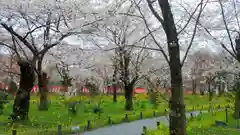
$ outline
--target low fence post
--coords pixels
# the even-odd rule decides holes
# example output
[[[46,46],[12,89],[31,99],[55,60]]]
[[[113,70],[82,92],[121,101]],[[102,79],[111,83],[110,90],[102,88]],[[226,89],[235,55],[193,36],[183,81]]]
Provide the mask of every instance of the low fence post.
[[[125,114],[125,119],[124,117],[125,121],[128,121],[128,114]]]
[[[144,135],[147,135],[147,127],[145,126],[143,126],[143,131]]]
[[[110,115],[108,118],[108,124],[112,124]]]
[[[228,123],[228,109],[226,107],[225,111],[226,123]]]
[[[13,129],[15,130],[12,130],[12,135],[17,135],[17,130]]]
[[[190,113],[190,119],[193,119],[193,113]]]
[[[90,130],[91,126],[91,121],[89,119],[87,122],[87,130]]]
[[[58,125],[58,135],[62,135],[62,125]]]
[[[218,105],[218,111],[220,111],[221,107],[222,106]]]
[[[159,130],[160,123],[158,120],[157,122],[156,125],[157,123],[157,127]]]
[[[140,112],[140,119],[143,119],[143,114],[144,113]]]

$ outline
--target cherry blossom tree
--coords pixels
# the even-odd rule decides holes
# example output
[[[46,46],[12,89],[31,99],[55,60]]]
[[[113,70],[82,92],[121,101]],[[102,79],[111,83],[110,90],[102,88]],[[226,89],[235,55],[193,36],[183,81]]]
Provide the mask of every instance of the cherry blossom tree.
[[[134,7],[134,3],[129,3],[129,1],[124,2],[120,4],[122,5],[111,10],[111,12],[114,16],[110,17],[107,23],[101,24],[95,27],[100,31],[95,36],[101,39],[94,38],[94,44],[98,46],[101,50],[106,51],[112,51],[113,56],[112,63],[114,69],[113,73],[113,80],[115,80],[118,73],[125,93],[125,98],[126,102],[125,107],[126,110],[133,110],[133,103],[132,99],[135,85],[136,85],[138,81],[142,79],[146,74],[152,71],[143,71],[142,66],[144,62],[149,55],[149,50],[142,49],[149,43],[145,39],[147,32],[142,29],[142,25],[143,25],[142,21],[138,18],[134,18],[125,14],[130,14],[136,11]],[[137,49],[137,45],[141,45],[143,46]],[[99,39],[103,40],[106,42],[101,43]]]
[[[205,0],[201,0],[200,2],[196,1],[197,5],[189,16],[189,19],[185,16],[182,18],[178,13],[183,13],[182,15],[186,15],[184,8],[179,9],[173,5],[179,5],[179,3],[183,3],[182,1],[176,2],[165,0],[152,1],[152,0],[141,1],[134,0],[133,2],[138,10],[138,14],[132,14],[129,16],[134,16],[137,18],[141,18],[145,25],[145,27],[149,33],[149,37],[151,38],[153,43],[158,47],[156,48],[152,47],[147,49],[157,50],[162,53],[170,68],[171,84],[171,98],[169,102],[170,110],[170,135],[186,135],[186,125],[182,123],[186,123],[185,111],[185,107],[183,97],[184,97],[183,93],[182,68],[192,45],[196,34],[198,25],[198,21],[204,8],[205,8],[207,3]],[[182,60],[182,62],[180,58],[180,44],[187,43],[188,45]],[[156,21],[160,24],[152,24],[148,21],[153,18],[151,17],[154,16],[154,22]],[[174,18],[173,14],[179,15],[180,19],[175,16]],[[166,44],[167,46],[165,47],[161,44]],[[196,21],[192,18],[197,17]],[[148,5],[148,9],[145,8],[147,4]],[[173,13],[173,10],[178,11]],[[168,51],[169,57],[166,52],[166,51]]]
[[[199,24],[201,27],[202,35],[205,39],[205,41],[209,41],[213,44],[218,45],[218,48],[222,48],[232,56],[235,60],[239,62],[240,61],[239,56],[240,52],[239,50],[240,42],[239,37],[240,26],[238,14],[240,9],[239,7],[239,3],[235,0],[228,1],[224,1],[218,0],[219,1],[214,1],[208,6],[206,11],[204,12],[204,16],[202,17]],[[239,117],[240,113],[240,94],[239,90],[236,90],[235,109],[235,113],[236,117]],[[205,15],[209,10],[213,13],[209,16]],[[214,6],[217,8],[212,9],[212,6]]]
[[[70,36],[74,35],[78,35],[82,33],[90,33],[89,29],[84,29],[99,21],[103,20],[95,13],[96,9],[92,7],[91,1],[82,1],[78,2],[69,0],[69,1],[42,0],[38,1],[18,1],[4,1],[1,5],[1,29],[8,33],[6,38],[8,42],[1,43],[9,48],[17,49],[10,45],[9,46],[9,41],[12,41],[12,44],[16,44],[19,48],[25,48],[25,52],[27,50],[28,54],[32,55],[32,64],[36,71],[38,76],[39,89],[40,93],[40,103],[39,110],[47,110],[47,91],[42,90],[42,82],[41,77],[42,73],[42,62],[44,57],[48,50],[62,43],[62,41]],[[24,55],[28,60],[29,58],[24,51]]]

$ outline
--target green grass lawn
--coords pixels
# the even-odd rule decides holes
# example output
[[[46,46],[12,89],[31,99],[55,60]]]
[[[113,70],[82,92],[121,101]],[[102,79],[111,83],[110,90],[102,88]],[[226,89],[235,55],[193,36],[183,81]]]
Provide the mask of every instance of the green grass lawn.
[[[16,129],[19,135],[31,135],[35,134],[40,135],[47,135],[56,134],[58,125],[61,124],[63,128],[64,133],[70,133],[71,127],[74,126],[80,126],[82,132],[87,123],[89,119],[91,122],[91,128],[96,128],[108,125],[108,117],[111,117],[113,124],[121,123],[126,113],[128,115],[129,121],[138,120],[140,117],[140,112],[144,113],[142,118],[153,117],[153,112],[156,112],[156,116],[159,116],[165,113],[165,109],[168,109],[168,104],[163,100],[159,99],[159,105],[157,109],[153,109],[153,105],[149,103],[149,99],[147,95],[138,95],[134,100],[134,111],[124,111],[124,104],[125,104],[123,95],[118,97],[118,101],[115,105],[112,101],[112,96],[100,96],[94,97],[82,96],[74,97],[69,99],[61,100],[57,100],[57,96],[50,96],[51,102],[48,111],[38,111],[38,97],[34,96],[31,97],[31,102],[29,115],[30,121],[23,123],[16,123],[13,125],[8,124],[8,117],[12,110],[12,102],[6,105],[4,111],[4,115],[0,116],[0,134],[11,133],[12,129]],[[189,111],[193,110],[193,106],[195,110],[205,109],[208,109],[210,103],[207,96],[195,96],[189,95],[185,96],[186,110]],[[81,101],[79,105],[77,105],[77,114],[73,114],[69,113],[67,104],[72,101]],[[223,106],[227,104],[225,98],[221,97],[215,97],[211,103],[215,105],[213,106],[221,105]],[[93,113],[93,109],[100,101],[102,102],[101,107],[103,112],[100,116]]]
[[[204,114],[203,115],[192,119],[193,120],[188,120],[187,127],[187,134],[190,135],[238,135],[240,134],[240,130],[237,129],[237,120],[233,119],[232,115],[232,111],[229,111],[229,114],[228,119],[229,119],[227,127],[219,127],[215,126],[215,121],[225,121],[226,119],[226,115],[225,111],[221,111],[223,112],[217,112],[216,115],[212,115],[212,113]],[[169,130],[166,126],[160,124],[159,129],[150,131],[148,131],[147,135],[168,135],[169,133],[168,129]]]

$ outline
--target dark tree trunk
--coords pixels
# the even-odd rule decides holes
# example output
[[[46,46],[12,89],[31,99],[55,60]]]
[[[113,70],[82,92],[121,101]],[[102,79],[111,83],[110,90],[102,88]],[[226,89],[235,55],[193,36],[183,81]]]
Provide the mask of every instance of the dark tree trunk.
[[[184,96],[182,82],[182,76],[180,56],[180,51],[178,38],[173,16],[170,7],[168,0],[159,0],[159,4],[163,15],[163,21],[164,19],[163,27],[166,34],[168,44],[169,60],[170,69],[171,75],[171,99],[169,103],[171,111],[170,116],[170,130],[170,135],[186,135],[186,120],[185,111]]]
[[[238,89],[237,88],[236,93],[235,98],[236,96],[235,101],[235,112],[234,112],[236,117],[240,117],[240,90]],[[235,39],[236,46],[237,58],[237,59],[240,64],[240,34],[238,35],[239,37]],[[240,75],[240,73],[238,73],[238,78]]]
[[[203,97],[205,89],[204,87],[204,84],[200,83],[200,95],[202,95]]]
[[[38,60],[37,68],[38,74],[38,86],[40,95],[40,99],[39,110],[48,110],[48,106],[47,91],[48,93],[47,85],[48,81],[47,83],[47,77],[46,73],[42,73],[42,63],[43,57],[41,56]]]
[[[133,89],[136,82],[138,78],[138,74],[136,74],[136,75],[130,82],[129,73],[129,65],[131,60],[130,53],[131,52],[129,52],[123,48],[119,48],[120,59],[119,64],[120,69],[121,73],[121,79],[123,83],[124,90],[125,102],[126,100],[125,105],[125,110],[129,111],[132,110],[133,110],[133,100],[132,102],[133,94]]]
[[[185,135],[186,133],[186,123],[185,108],[183,91],[182,84],[182,78],[180,61],[179,56],[179,47],[171,48],[169,46],[170,62],[171,80],[171,96],[170,107],[171,111],[170,116],[170,135]]]
[[[170,61],[171,79],[171,96],[170,107],[171,111],[170,116],[170,135],[185,135],[186,133],[186,123],[185,108],[183,91],[182,84],[182,78],[180,61],[179,56],[179,49],[178,47],[174,48],[173,47],[169,49],[170,55]]]
[[[129,85],[125,85],[125,103],[126,101],[125,106],[125,110],[129,111],[133,110],[133,99],[132,101],[133,95],[133,85],[131,84],[127,84]]]
[[[209,81],[207,85],[208,85],[208,86],[209,100],[210,101],[212,101],[213,97],[214,93],[213,95],[213,90],[211,88],[211,83]]]
[[[219,85],[218,89],[219,93],[219,96],[221,96],[224,92],[225,85],[224,82],[221,82]]]
[[[39,85],[40,99],[39,110],[48,110],[48,105],[47,94],[48,90],[47,87],[48,81],[47,74],[44,72],[40,73],[42,74],[38,74],[38,85],[39,83],[38,87]]]
[[[240,117],[240,92],[239,89],[236,93],[235,98],[235,117],[238,118]]]
[[[194,79],[192,79],[192,94],[195,95],[196,95],[196,80]]]
[[[116,86],[117,85],[113,86],[113,102],[116,103],[117,103],[117,90]]]
[[[18,64],[20,67],[20,73],[21,71],[20,78],[19,88],[17,91],[13,106],[13,113],[11,116],[14,121],[19,120],[20,117],[20,120],[27,120],[28,118],[29,106],[30,94],[32,87],[33,89],[35,79],[33,66],[28,62],[26,61],[19,61]]]
[[[117,85],[116,80],[117,71],[115,67],[113,75],[113,81],[112,79],[113,83],[112,85],[113,91],[113,102],[116,103],[117,103],[117,88],[116,83]]]

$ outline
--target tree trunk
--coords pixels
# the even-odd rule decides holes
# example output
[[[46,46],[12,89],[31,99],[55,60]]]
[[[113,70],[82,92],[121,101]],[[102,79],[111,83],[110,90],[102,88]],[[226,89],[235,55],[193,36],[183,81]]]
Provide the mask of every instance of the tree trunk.
[[[113,85],[112,83],[113,93],[113,102],[116,103],[117,103],[117,90],[116,83],[117,85],[116,79],[117,71],[115,67],[113,75],[113,81],[112,79],[113,83],[112,81]]]
[[[236,93],[235,98],[235,117],[238,118],[240,117],[240,91],[239,89]]]
[[[219,96],[220,96],[224,93],[225,83],[223,82],[221,82],[218,89],[219,91]]]
[[[117,103],[117,89],[116,84],[114,84],[113,89],[113,102],[116,103]]]
[[[204,96],[204,89],[205,91],[204,86],[201,82],[200,84],[200,95]]]
[[[196,80],[194,79],[192,79],[192,92],[193,90],[192,94],[195,95],[196,95]]]
[[[238,86],[235,97],[236,97],[235,100],[235,112],[234,112],[236,117],[240,115],[240,90],[238,89],[239,87],[239,83],[238,85]],[[235,39],[236,45],[237,59],[240,64],[240,37],[239,37]],[[240,73],[238,73],[238,80],[237,81],[239,81],[240,75]],[[240,36],[239,34],[238,36]],[[240,82],[236,82],[238,83]]]
[[[185,108],[183,91],[182,84],[182,77],[179,53],[179,47],[174,47],[176,48],[171,48],[169,49],[170,55],[170,62],[171,80],[171,96],[170,107],[171,111],[170,116],[170,135],[186,135],[186,123]]]
[[[170,114],[170,124],[169,128],[170,132],[170,135],[186,135],[186,120],[185,111],[184,96],[182,82],[182,76],[180,56],[180,51],[177,33],[174,20],[170,6],[168,0],[160,0],[159,3],[162,13],[164,22],[163,25],[164,30],[166,34],[168,46],[169,58],[169,62],[171,77],[171,99],[169,103],[171,111]]]
[[[47,74],[42,72],[42,63],[43,57],[42,57],[38,59],[37,69],[38,73],[38,86],[40,95],[40,99],[39,110],[48,110],[48,106],[47,91],[48,93],[47,84],[48,84],[47,79]]]
[[[133,110],[133,100],[132,102],[133,94],[133,85],[131,84],[127,84],[129,85],[125,85],[125,102],[126,100],[125,105],[125,110],[129,111]]]
[[[209,97],[209,101],[212,101],[213,97],[213,92],[211,88],[211,84],[212,83],[208,82],[208,89]]]
[[[27,120],[28,118],[29,106],[30,94],[32,87],[33,89],[35,79],[34,72],[34,70],[29,62],[25,61],[21,61],[17,63],[20,67],[20,73],[21,71],[20,78],[19,88],[17,91],[13,106],[13,113],[11,116],[11,118],[15,121],[20,119],[21,120]]]

